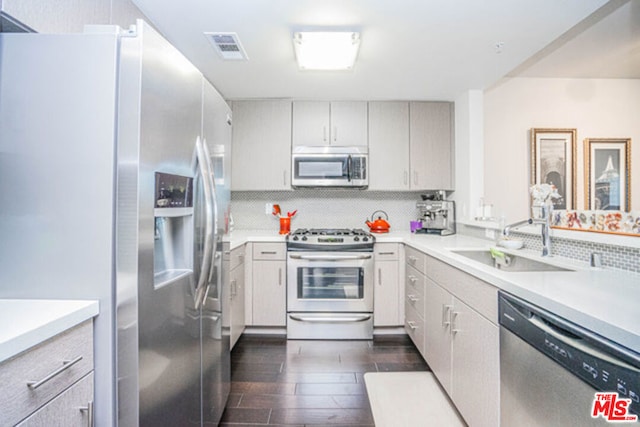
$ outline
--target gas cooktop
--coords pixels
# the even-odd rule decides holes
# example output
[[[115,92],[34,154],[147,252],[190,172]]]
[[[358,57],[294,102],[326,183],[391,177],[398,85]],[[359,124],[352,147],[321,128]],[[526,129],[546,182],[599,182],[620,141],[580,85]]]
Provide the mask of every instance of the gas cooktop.
[[[295,250],[352,251],[357,250],[368,251],[372,251],[375,238],[369,233],[361,229],[298,229],[287,236],[287,246],[288,250]]]

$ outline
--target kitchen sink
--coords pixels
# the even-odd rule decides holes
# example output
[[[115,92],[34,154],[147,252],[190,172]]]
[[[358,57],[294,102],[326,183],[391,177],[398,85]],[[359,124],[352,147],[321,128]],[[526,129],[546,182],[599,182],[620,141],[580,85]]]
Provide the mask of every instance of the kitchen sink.
[[[575,271],[570,269],[542,262],[516,255],[505,253],[504,258],[500,257],[494,258],[489,250],[452,250],[453,253],[463,256],[472,260],[497,269],[508,272],[532,272],[555,271]]]

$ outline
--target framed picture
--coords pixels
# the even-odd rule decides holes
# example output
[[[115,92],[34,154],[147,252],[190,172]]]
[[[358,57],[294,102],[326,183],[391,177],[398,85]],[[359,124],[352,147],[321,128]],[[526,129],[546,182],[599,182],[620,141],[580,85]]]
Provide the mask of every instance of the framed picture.
[[[585,156],[585,208],[591,210],[607,210],[631,211],[631,139],[589,138],[584,141]]]
[[[576,129],[550,129],[532,128],[531,133],[531,185],[546,183],[555,186],[561,198],[553,199],[554,210],[564,209],[570,210],[575,208],[576,198],[576,171],[574,161],[576,157]]]

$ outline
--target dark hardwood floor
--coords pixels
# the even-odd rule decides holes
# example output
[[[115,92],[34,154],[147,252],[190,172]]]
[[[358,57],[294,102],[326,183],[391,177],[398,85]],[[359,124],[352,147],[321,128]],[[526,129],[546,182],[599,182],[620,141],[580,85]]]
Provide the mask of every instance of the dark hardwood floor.
[[[257,426],[261,425],[314,426],[375,426],[366,393],[363,375],[367,372],[400,371],[422,371],[430,370],[408,337],[402,335],[385,336],[369,341],[321,341],[287,340],[283,337],[272,337],[244,335],[233,349],[231,357],[231,393],[222,420],[222,426]]]

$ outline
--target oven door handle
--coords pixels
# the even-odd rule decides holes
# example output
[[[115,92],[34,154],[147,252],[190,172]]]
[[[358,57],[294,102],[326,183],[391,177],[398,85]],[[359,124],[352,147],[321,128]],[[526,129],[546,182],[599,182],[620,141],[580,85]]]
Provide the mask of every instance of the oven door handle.
[[[373,255],[346,255],[342,256],[334,255],[309,255],[289,254],[290,258],[295,259],[307,260],[314,261],[339,261],[358,260],[371,259]]]
[[[315,323],[331,323],[362,322],[366,321],[371,319],[372,315],[368,314],[364,315],[352,315],[354,316],[345,315],[326,317],[302,316],[299,315],[289,314],[289,317],[293,320],[304,322]]]

